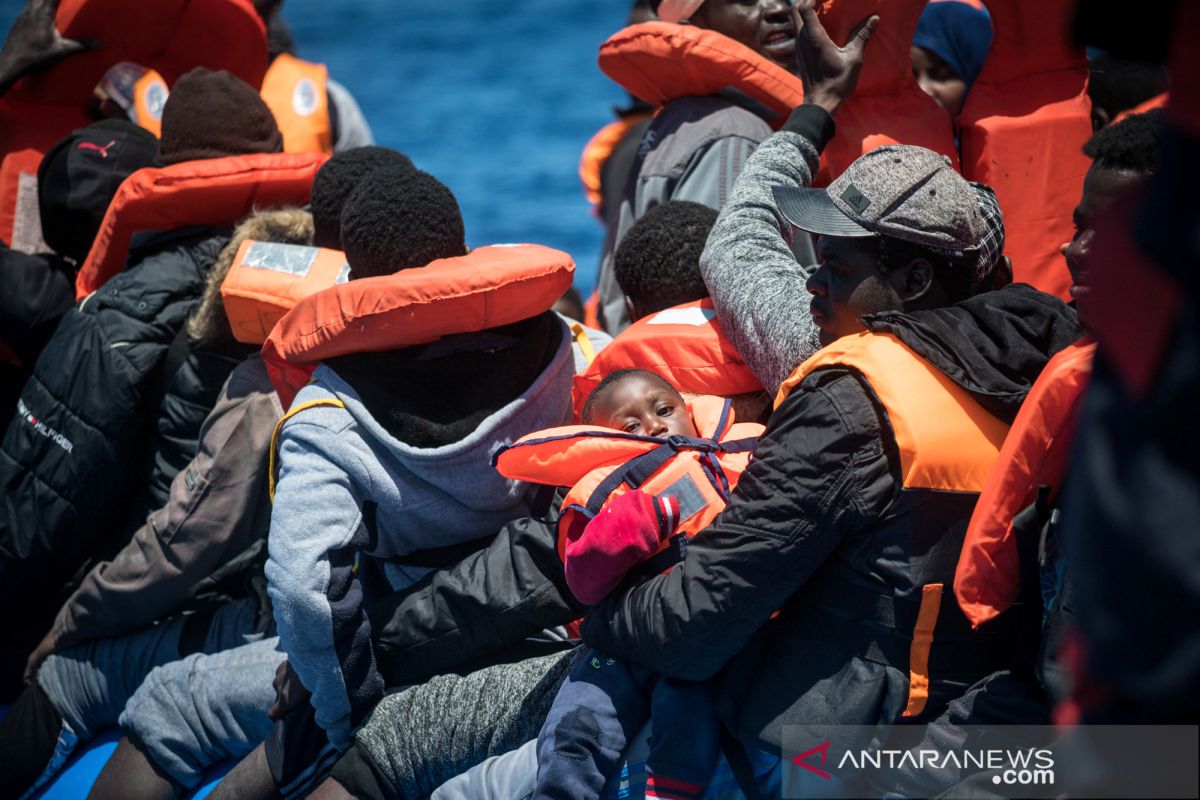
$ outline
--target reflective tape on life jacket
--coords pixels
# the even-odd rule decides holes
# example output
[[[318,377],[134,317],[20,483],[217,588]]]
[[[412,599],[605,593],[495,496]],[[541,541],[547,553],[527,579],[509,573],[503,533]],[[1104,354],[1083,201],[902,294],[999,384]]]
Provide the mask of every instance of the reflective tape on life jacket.
[[[165,231],[190,225],[231,226],[257,208],[304,205],[309,202],[314,175],[327,157],[321,154],[273,154],[245,155],[185,162],[160,168],[146,168],[133,173],[119,187],[107,210],[91,249],[77,276],[77,299],[82,299],[123,269],[131,239],[138,231]]]
[[[865,52],[862,70],[855,91],[837,112],[837,132],[822,154],[822,166],[814,181],[815,186],[825,186],[861,155],[883,145],[902,144],[921,146],[946,155],[957,170],[959,161],[952,120],[946,111],[920,89],[913,75],[910,48],[926,0],[896,0],[884,3],[879,0],[828,0],[818,5],[817,12],[830,37],[840,45],[847,42],[855,26],[871,14],[878,13],[884,21],[876,29]]]
[[[603,200],[601,192],[602,174],[604,166],[610,156],[629,131],[651,115],[651,111],[627,115],[609,123],[599,130],[586,144],[580,159],[578,170],[588,201],[594,206],[599,206]]]
[[[1082,192],[1083,179],[1091,161],[1081,151],[1091,134],[1091,104],[1086,91],[1088,68],[1084,50],[1071,44],[1072,0],[1053,0],[1022,2],[992,0],[986,3],[991,13],[993,32],[991,48],[959,119],[963,176],[992,186],[1003,212],[1007,234],[1005,252],[1012,261],[1014,280],[1066,299],[1071,280],[1058,248],[1073,235],[1072,213]]]
[[[723,332],[711,299],[704,299],[662,311],[639,320],[623,331],[599,353],[588,368],[575,376],[573,387],[574,408],[581,410],[587,397],[607,374],[622,369],[642,369],[657,373],[680,391],[695,394],[727,396],[762,390],[762,386]]]
[[[234,336],[238,341],[249,344],[262,344],[276,324],[300,299],[316,292],[348,281],[350,270],[344,253],[336,250],[287,244],[246,240],[241,244],[221,285],[223,306]]]
[[[861,374],[886,412],[900,460],[902,491],[932,491],[977,494],[983,487],[995,463],[1009,426],[989,414],[969,393],[890,334],[861,333],[840,338],[802,363],[781,386],[776,401],[776,408],[810,375],[821,368],[850,367]],[[909,698],[903,717],[919,717],[927,704],[930,681],[930,655],[939,629],[967,624],[960,618],[946,618],[942,589],[952,576],[923,573],[921,600],[908,650]],[[909,553],[916,563],[925,553]],[[892,602],[888,595],[878,600]]]
[[[0,101],[0,240],[11,244],[21,237],[13,230],[31,207],[36,215],[36,198],[18,207],[18,194],[33,176],[32,191],[36,193],[36,172],[42,154],[67,134],[90,123],[87,108],[94,89],[109,68],[122,61],[132,61],[157,71],[169,85],[195,66],[228,70],[252,86],[260,85],[267,66],[266,29],[250,0],[156,0],[151,14],[142,0],[62,0],[56,14],[56,27],[65,37],[95,41],[98,48],[66,58],[43,72],[20,79]]]
[[[750,453],[765,428],[757,423],[736,423],[730,402],[717,397],[696,397],[687,405],[700,438],[674,436],[666,439],[589,426],[566,426],[532,433],[496,453],[492,462],[506,478],[548,485],[571,487],[562,505],[558,528],[560,557],[565,555],[568,535],[576,518],[593,519],[610,499],[637,488],[652,495],[675,497],[679,502],[681,519],[671,542],[664,542],[659,558],[652,559],[649,568],[659,572],[680,559],[686,538],[705,528],[723,508],[749,462]]]
[[[327,87],[328,71],[325,65],[305,61],[283,52],[273,60],[262,82],[261,96],[272,112],[283,138],[285,152],[317,152],[333,154],[333,134],[331,118],[329,112]]]
[[[273,505],[277,486],[279,464],[278,457],[278,441],[283,425],[294,416],[306,410],[316,407],[328,407],[345,408],[345,402],[337,398],[322,398],[294,405],[278,420],[272,432],[269,450],[268,479],[268,490],[269,500]]]
[[[161,137],[161,124],[163,109],[169,93],[166,82],[158,72],[148,68],[145,73],[134,83],[133,98],[134,104],[131,117],[134,122],[157,137]]]
[[[286,407],[309,379],[317,364],[325,359],[354,353],[386,351],[431,342],[450,334],[473,332],[520,322],[550,309],[571,284],[575,264],[567,253],[538,245],[513,244],[481,247],[464,256],[437,260],[424,267],[405,269],[391,275],[359,279],[306,296],[276,324],[263,346],[263,357],[282,402]]]
[[[1035,501],[1039,485],[1051,487],[1051,502],[1062,485],[1067,461],[1096,347],[1094,342],[1078,342],[1059,352],[1047,363],[1021,407],[982,492],[970,522],[955,575],[954,588],[960,607],[975,627],[998,616],[1020,599],[1020,571],[1013,517]]]
[[[1159,108],[1163,108],[1167,105],[1169,98],[1168,93],[1161,93],[1131,108],[1125,110],[1116,115],[1112,120],[1110,124],[1116,124],[1132,116],[1148,112]]]
[[[798,77],[742,44],[714,31],[691,26],[654,21],[630,26],[614,34],[600,46],[599,65],[604,73],[632,95],[658,108],[679,97],[736,93],[751,99],[763,107],[766,121],[777,129],[786,121],[792,110],[803,102],[802,83]]]

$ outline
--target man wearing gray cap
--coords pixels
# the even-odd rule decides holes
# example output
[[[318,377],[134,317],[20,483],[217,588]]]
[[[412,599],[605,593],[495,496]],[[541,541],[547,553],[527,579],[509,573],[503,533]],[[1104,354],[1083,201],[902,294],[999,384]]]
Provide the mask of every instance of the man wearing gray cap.
[[[881,147],[861,157],[826,189],[808,189],[821,148],[834,132],[833,113],[853,89],[872,22],[861,27],[853,47],[839,48],[829,40],[810,5],[802,6],[806,102],[751,158],[709,239],[702,266],[725,330],[770,391],[778,390],[774,415],[724,513],[689,541],[682,562],[669,572],[620,588],[591,610],[582,629],[588,645],[669,675],[691,680],[715,679],[718,711],[729,730],[745,745],[792,758],[830,738],[784,726],[867,725],[883,738],[894,723],[932,719],[973,681],[1010,661],[1016,621],[1003,618],[974,631],[949,592],[968,519],[1013,417],[1047,359],[1077,336],[1074,314],[1059,300],[1022,285],[973,296],[999,262],[1003,231],[990,191],[969,184],[938,154],[910,146]],[[793,261],[787,245],[793,226],[817,234],[820,265],[810,274]]]

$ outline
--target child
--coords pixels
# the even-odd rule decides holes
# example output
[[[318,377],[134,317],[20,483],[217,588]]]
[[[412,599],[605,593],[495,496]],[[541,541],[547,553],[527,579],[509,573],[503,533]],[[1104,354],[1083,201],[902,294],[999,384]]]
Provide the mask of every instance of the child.
[[[632,568],[657,573],[676,559],[689,534],[702,529],[721,509],[747,462],[761,425],[734,425],[729,402],[700,396],[689,406],[674,386],[653,372],[623,369],[607,376],[589,396],[580,415],[585,426],[533,433],[497,457],[498,467],[511,478],[524,447],[533,452],[522,478],[550,482],[547,472],[568,468],[585,471],[564,502],[560,546],[569,587],[582,603],[596,603],[620,583]],[[660,790],[675,798],[701,796],[717,756],[718,725],[708,684],[679,680],[589,650],[573,669],[560,690],[539,737],[537,798],[596,798],[628,743],[650,716],[660,721],[651,740],[646,795],[655,798]],[[627,484],[637,487],[618,495],[607,488]]]

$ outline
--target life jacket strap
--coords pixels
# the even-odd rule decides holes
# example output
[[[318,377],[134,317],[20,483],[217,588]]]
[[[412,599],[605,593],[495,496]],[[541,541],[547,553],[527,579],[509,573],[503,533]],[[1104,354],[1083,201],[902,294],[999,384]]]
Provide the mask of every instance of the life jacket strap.
[[[308,409],[316,407],[332,407],[345,408],[345,403],[339,399],[333,398],[324,398],[296,404],[287,411],[276,424],[270,440],[268,485],[270,501],[273,505],[275,494],[278,465],[278,440],[283,424],[296,415]]]

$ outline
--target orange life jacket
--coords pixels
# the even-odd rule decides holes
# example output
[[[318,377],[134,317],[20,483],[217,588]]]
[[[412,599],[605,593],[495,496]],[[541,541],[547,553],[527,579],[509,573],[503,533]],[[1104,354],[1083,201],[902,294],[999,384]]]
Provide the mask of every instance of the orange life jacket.
[[[492,464],[507,478],[548,485],[572,487],[563,502],[558,527],[558,547],[560,558],[565,554],[568,534],[583,530],[577,521],[593,519],[609,500],[632,489],[678,498],[681,519],[673,537],[649,563],[648,568],[659,572],[680,559],[684,540],[706,527],[723,508],[749,462],[750,454],[764,428],[757,423],[735,423],[730,401],[708,396],[694,398],[688,405],[695,427],[703,438],[673,437],[666,439],[589,426],[566,426],[532,433],[496,453]]]
[[[724,334],[711,299],[704,299],[665,310],[639,320],[623,331],[598,353],[587,369],[575,376],[573,387],[574,406],[578,413],[591,392],[607,374],[622,369],[644,369],[658,374],[682,392],[706,395],[728,396],[762,390],[762,385]]]
[[[995,463],[1009,426],[991,415],[965,390],[891,334],[863,333],[842,337],[804,361],[780,387],[776,407],[813,371],[828,367],[850,367],[862,375],[885,410],[900,462],[900,489],[891,518],[880,521],[870,533],[894,569],[896,559],[907,559],[912,583],[921,589],[913,630],[897,630],[901,637],[912,637],[907,659],[910,682],[908,704],[901,716],[916,717],[924,713],[929,696],[931,652],[936,638],[949,639],[968,660],[973,648],[994,634],[986,630],[973,637],[968,623],[945,587],[952,582],[965,524],[960,496],[980,493]],[[812,602],[837,609],[848,595],[879,592],[876,598],[862,603],[861,609],[882,608],[897,603],[889,588],[872,578],[873,565],[860,563],[854,570],[832,557],[813,580],[821,587]],[[855,636],[869,637],[868,628],[849,620]],[[866,620],[874,625],[896,626],[884,616]],[[916,550],[908,543],[919,538],[926,545]],[[936,497],[947,496],[947,502],[939,509]],[[907,529],[916,523],[923,527],[917,533]]]
[[[273,60],[262,82],[261,96],[272,112],[283,138],[285,152],[308,152],[333,153],[333,134],[327,89],[328,71],[325,65],[308,62],[283,52]]]
[[[184,162],[160,168],[146,168],[133,173],[121,184],[109,206],[87,258],[77,274],[77,298],[81,300],[123,269],[130,241],[136,232],[151,230],[163,231],[190,225],[231,226],[256,208],[305,204],[309,201],[314,174],[327,158],[320,154],[271,154],[246,155]]]
[[[134,111],[132,119],[137,124],[152,133],[157,137],[161,137],[161,127],[162,111],[169,93],[166,83],[162,77],[156,70],[148,69],[134,84]]]
[[[1148,112],[1152,110],[1165,107],[1169,99],[1168,93],[1164,92],[1146,100],[1139,104],[1131,108],[1125,110],[1116,115],[1112,120],[1110,124],[1116,124],[1131,116]]]
[[[0,240],[11,244],[18,241],[13,229],[24,217],[37,215],[36,174],[42,154],[67,134],[90,123],[86,110],[94,88],[109,68],[121,61],[132,61],[158,71],[169,85],[198,64],[214,69],[226,69],[253,86],[260,85],[267,66],[266,29],[250,0],[156,0],[152,15],[141,0],[62,0],[56,15],[56,27],[64,37],[96,41],[99,47],[89,52],[73,55],[40,74],[23,77],[0,101]]]
[[[771,114],[767,122],[777,129],[786,121],[792,110],[803,102],[803,89],[799,78],[753,50],[717,32],[690,26],[654,21],[630,26],[614,34],[600,46],[599,65],[604,73],[631,94],[655,107],[660,107],[677,98],[688,96],[708,96],[733,91],[743,94],[763,105]]]
[[[348,281],[350,271],[345,255],[341,251],[305,246],[247,240],[240,245],[232,264],[221,285],[223,306],[235,338],[246,344],[263,344],[276,324],[300,299],[316,292]]]
[[[1022,2],[988,2],[993,29],[991,49],[959,119],[963,176],[992,186],[1003,212],[1007,231],[1005,253],[1011,258],[1015,280],[1066,299],[1071,280],[1058,248],[1073,234],[1072,212],[1078,201],[1089,162],[1081,148],[1091,135],[1091,104],[1086,91],[1088,68],[1084,50],[1071,44],[1071,21],[1075,4],[1070,0]]]
[[[883,21],[875,31],[865,52],[864,63],[855,92],[838,111],[836,133],[822,154],[822,168],[813,181],[816,186],[827,185],[861,155],[883,145],[897,143],[921,146],[946,155],[957,170],[959,162],[952,121],[947,112],[921,90],[912,74],[910,47],[926,0],[825,0],[817,5],[817,13],[831,38],[838,43],[847,42],[854,27],[871,14],[878,13]]]
[[[975,627],[1001,614],[1020,598],[1021,585],[1014,517],[1034,501],[1039,486],[1048,485],[1054,494],[1060,489],[1096,347],[1094,342],[1078,342],[1056,354],[1046,365],[1021,408],[1004,443],[996,463],[984,487],[969,525],[953,583],[960,607]]]
[[[579,163],[578,172],[588,200],[593,206],[598,206],[602,203],[601,186],[602,171],[607,160],[628,132],[652,114],[647,111],[622,117],[607,124],[596,133],[585,146]]]
[[[284,406],[288,406],[321,360],[351,353],[386,351],[435,341],[445,335],[478,331],[526,320],[551,308],[571,283],[575,264],[568,254],[539,245],[517,244],[477,248],[466,256],[437,260],[424,267],[402,270],[392,275],[360,279],[303,297],[275,326],[263,346],[263,358]]]

